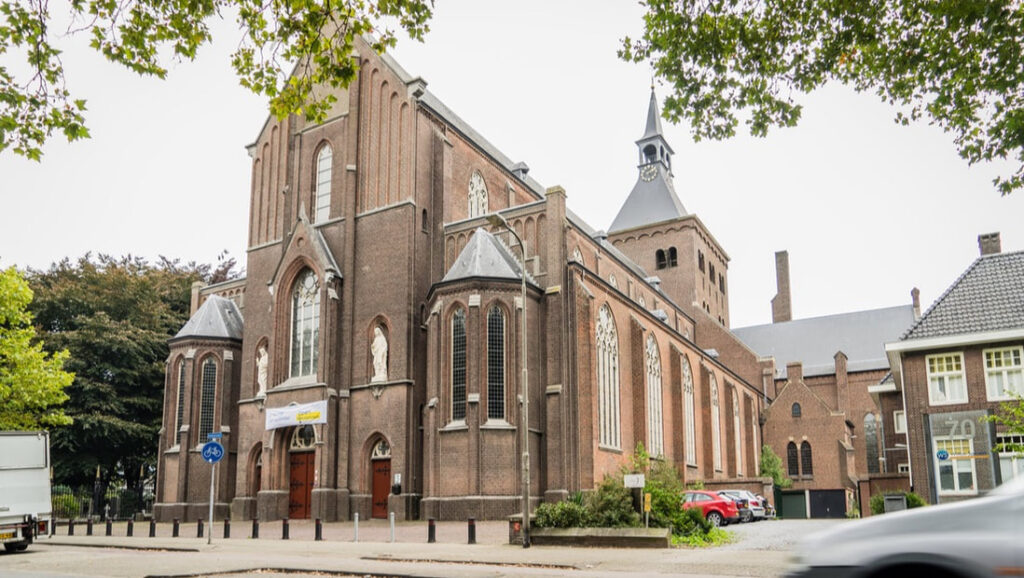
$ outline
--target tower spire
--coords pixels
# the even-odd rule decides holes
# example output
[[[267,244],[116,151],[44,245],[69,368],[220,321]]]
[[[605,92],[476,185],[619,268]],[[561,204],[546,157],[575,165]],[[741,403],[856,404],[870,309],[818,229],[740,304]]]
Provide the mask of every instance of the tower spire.
[[[644,134],[640,140],[645,140],[652,137],[659,137],[663,135],[656,95],[653,84],[652,84],[646,125]]]

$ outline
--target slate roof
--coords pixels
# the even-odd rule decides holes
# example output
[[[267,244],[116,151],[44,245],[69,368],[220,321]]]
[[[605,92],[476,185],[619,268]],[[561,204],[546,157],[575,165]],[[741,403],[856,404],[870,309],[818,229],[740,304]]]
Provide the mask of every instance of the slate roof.
[[[521,264],[512,254],[502,241],[483,228],[477,228],[469,241],[441,282],[447,282],[461,279],[476,278],[500,278],[520,280]],[[538,285],[528,273],[527,281],[534,285]]]
[[[173,339],[177,340],[187,338],[221,338],[241,341],[243,332],[243,316],[232,300],[211,294],[176,335]]]
[[[663,134],[660,118],[657,106],[657,101],[655,93],[652,86],[646,126],[644,134],[641,138],[640,141],[653,137],[662,136]]]
[[[848,372],[890,368],[884,347],[886,343],[894,340],[914,323],[913,305],[900,306],[818,317],[764,325],[733,329],[733,333],[760,356],[776,358],[777,378],[786,378],[786,363],[802,362],[804,376],[826,375],[834,372],[834,355],[841,350],[848,358]]]
[[[901,340],[909,340],[1024,328],[1024,251],[982,255],[945,291],[919,320],[902,335]]]

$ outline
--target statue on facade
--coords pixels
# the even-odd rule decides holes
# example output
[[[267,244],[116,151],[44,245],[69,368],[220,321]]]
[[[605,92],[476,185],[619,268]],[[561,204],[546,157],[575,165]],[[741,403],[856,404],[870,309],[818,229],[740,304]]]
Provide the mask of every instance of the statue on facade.
[[[374,372],[371,381],[376,382],[387,381],[387,370],[388,344],[383,332],[379,326],[374,328],[374,338],[371,347],[371,352],[373,360],[373,368]]]
[[[267,384],[268,373],[269,355],[265,345],[261,345],[258,351],[256,360],[257,374],[257,380],[258,388],[257,397],[265,397]]]

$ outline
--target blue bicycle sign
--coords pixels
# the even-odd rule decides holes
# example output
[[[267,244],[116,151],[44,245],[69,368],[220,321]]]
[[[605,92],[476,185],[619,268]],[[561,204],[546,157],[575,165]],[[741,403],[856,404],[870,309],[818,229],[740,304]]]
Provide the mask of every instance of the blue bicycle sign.
[[[224,449],[222,445],[215,441],[211,441],[204,444],[201,451],[202,458],[209,463],[214,464],[220,461],[224,455]]]

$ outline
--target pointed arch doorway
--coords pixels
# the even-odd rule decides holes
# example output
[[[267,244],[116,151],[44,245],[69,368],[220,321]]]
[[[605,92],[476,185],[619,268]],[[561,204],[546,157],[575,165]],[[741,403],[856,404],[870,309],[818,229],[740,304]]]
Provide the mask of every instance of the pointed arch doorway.
[[[316,434],[312,425],[297,426],[293,432],[289,448],[289,519],[310,519],[311,505],[311,495],[315,478],[315,450]]]
[[[372,503],[371,518],[388,518],[388,498],[390,493],[391,479],[391,449],[386,440],[380,439],[373,447],[371,455],[371,466],[372,478],[371,482],[372,494]]]

